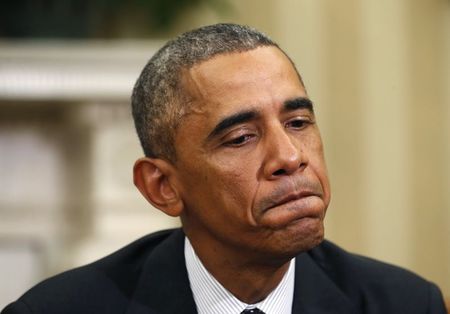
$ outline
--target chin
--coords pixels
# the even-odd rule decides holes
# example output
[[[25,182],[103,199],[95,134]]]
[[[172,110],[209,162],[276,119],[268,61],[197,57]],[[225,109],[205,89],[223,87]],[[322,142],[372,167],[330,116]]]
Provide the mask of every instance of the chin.
[[[307,220],[303,220],[295,223],[287,227],[287,236],[284,240],[285,244],[280,247],[283,247],[286,254],[292,258],[293,257],[301,253],[309,250],[317,246],[323,241],[324,237],[324,228],[323,221],[319,219],[311,219]]]
[[[304,218],[295,221],[284,227],[272,231],[266,234],[263,241],[259,243],[258,252],[263,254],[262,258],[269,263],[273,263],[277,265],[285,263],[299,254],[310,250],[320,244],[324,238],[324,229],[323,220],[319,218]]]

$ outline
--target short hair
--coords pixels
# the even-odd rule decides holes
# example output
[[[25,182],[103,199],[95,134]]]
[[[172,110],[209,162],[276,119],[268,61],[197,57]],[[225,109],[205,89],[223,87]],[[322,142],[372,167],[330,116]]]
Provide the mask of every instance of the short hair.
[[[195,65],[221,54],[249,51],[264,46],[273,46],[280,48],[267,35],[251,27],[226,23],[201,27],[182,34],[167,43],[151,58],[142,71],[134,87],[132,98],[132,112],[137,133],[145,155],[154,158],[161,158],[176,162],[176,150],[174,144],[176,131],[181,119],[187,111],[189,104],[187,92],[183,90],[181,83],[183,72]]]

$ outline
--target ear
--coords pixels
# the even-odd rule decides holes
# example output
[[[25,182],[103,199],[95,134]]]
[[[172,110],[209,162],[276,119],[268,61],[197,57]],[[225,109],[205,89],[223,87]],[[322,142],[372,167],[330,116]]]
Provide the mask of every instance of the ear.
[[[136,161],[133,170],[134,183],[145,198],[154,206],[168,215],[176,217],[180,215],[183,210],[184,206],[183,202],[173,181],[174,167],[168,162],[161,159],[144,157]]]

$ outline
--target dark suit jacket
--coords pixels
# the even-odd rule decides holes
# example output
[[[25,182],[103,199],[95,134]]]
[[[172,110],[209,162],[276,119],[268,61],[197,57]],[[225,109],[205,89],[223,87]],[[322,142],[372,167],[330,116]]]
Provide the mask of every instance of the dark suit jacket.
[[[1,314],[88,314],[117,313],[135,314],[196,313],[196,308],[190,288],[184,261],[184,235],[180,229],[157,232],[142,238],[113,254],[89,265],[66,272],[44,281],[33,288],[18,300],[4,309]],[[366,258],[347,253],[330,242],[324,241],[321,245],[308,252],[300,254],[296,260],[295,287],[293,313],[310,314],[334,313],[349,314],[353,313],[376,314],[442,314],[446,313],[439,289],[434,285],[405,270]]]

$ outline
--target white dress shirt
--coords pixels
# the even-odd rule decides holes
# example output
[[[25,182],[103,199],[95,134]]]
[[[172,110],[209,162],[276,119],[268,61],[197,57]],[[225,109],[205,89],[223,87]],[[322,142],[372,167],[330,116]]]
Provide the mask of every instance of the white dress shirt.
[[[266,314],[291,314],[294,290],[295,272],[295,259],[291,260],[288,270],[276,288],[263,300],[255,304],[246,304],[238,299],[218,282],[205,268],[195,252],[187,237],[185,239],[185,258],[188,275],[192,292],[197,308],[198,314],[240,314],[243,310],[257,307]]]

